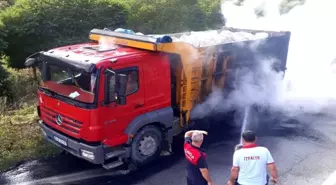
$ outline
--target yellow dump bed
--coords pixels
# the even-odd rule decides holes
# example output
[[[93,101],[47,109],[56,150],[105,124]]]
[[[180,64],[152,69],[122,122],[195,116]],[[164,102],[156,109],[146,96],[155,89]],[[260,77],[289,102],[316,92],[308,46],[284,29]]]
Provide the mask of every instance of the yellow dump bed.
[[[235,69],[244,66],[249,66],[252,70],[257,62],[257,55],[275,57],[281,61],[281,64],[275,69],[285,71],[290,32],[276,32],[252,30],[247,30],[231,28],[222,28],[224,29],[202,32],[193,32],[161,35],[143,35],[115,32],[107,30],[93,29],[90,33],[90,39],[96,41],[103,39],[107,40],[112,39],[114,44],[147,50],[157,52],[163,52],[178,56],[181,66],[172,68],[176,75],[176,104],[179,108],[181,125],[188,123],[190,117],[190,113],[193,107],[204,100],[211,93],[214,86],[220,89],[230,89],[234,88],[232,84],[234,79],[232,78]],[[210,35],[212,41],[208,42],[193,43],[193,40],[197,40],[204,35]],[[252,38],[244,37],[244,33],[252,35],[262,34],[257,37]],[[236,36],[232,35],[233,38],[222,39],[233,33],[237,33]],[[240,40],[236,37],[240,33]]]

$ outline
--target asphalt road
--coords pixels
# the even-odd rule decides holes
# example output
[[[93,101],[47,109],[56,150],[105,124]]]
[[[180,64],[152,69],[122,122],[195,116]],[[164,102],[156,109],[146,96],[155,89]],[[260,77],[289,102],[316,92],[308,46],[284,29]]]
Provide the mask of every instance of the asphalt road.
[[[334,155],[336,148],[336,122],[334,118],[320,115],[305,115],[301,121],[282,121],[276,124],[272,129],[261,132],[258,139],[258,144],[269,148],[276,162],[279,171],[280,181],[280,185],[320,185],[330,174],[336,170],[336,155]],[[175,155],[163,158],[154,164],[150,165],[128,175],[118,175],[113,172],[109,172],[68,155],[62,155],[49,159],[27,162],[9,171],[0,174],[0,184],[46,184],[86,185],[181,185],[185,184],[185,163],[182,152],[177,152]],[[208,154],[208,161],[211,175],[216,185],[223,185],[227,182],[232,160],[233,148],[239,141],[240,129],[227,126],[224,122],[210,130],[209,135],[206,139],[205,147]],[[180,143],[174,145],[179,147]]]

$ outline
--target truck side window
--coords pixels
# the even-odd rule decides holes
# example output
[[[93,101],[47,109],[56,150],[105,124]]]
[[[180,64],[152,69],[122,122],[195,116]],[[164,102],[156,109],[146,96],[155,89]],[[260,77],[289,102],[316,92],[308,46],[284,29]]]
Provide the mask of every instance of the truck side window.
[[[139,82],[138,79],[138,72],[137,70],[134,70],[130,71],[126,73],[128,77],[127,85],[126,90],[126,95],[129,95],[136,92],[138,89]]]
[[[117,73],[121,73],[127,75],[128,79],[126,89],[126,95],[129,95],[134,93],[137,92],[139,85],[138,70],[136,69],[131,69],[133,70],[129,70],[121,72],[117,72]],[[113,101],[115,98],[115,77],[113,74],[108,80],[107,78],[109,85],[109,90],[108,88],[109,96],[109,100]]]

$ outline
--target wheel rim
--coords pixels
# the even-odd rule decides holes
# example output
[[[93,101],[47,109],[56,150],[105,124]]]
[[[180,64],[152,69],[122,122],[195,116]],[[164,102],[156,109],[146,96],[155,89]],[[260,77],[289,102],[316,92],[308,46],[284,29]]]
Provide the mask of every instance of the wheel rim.
[[[151,136],[146,136],[144,137],[143,137],[139,144],[139,153],[144,156],[150,156],[154,154],[156,150],[157,146],[155,139]]]

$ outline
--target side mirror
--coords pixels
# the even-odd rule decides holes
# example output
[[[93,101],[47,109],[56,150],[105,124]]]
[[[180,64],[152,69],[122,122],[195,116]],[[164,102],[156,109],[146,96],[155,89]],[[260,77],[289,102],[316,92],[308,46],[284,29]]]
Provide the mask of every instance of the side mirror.
[[[126,96],[127,79],[127,76],[124,74],[117,74],[117,94],[120,96]]]
[[[117,102],[117,104],[124,105],[126,104],[126,91],[128,78],[127,77],[125,74],[117,74],[116,83]]]
[[[111,89],[110,85],[112,84],[116,84],[116,82],[115,78],[111,78],[115,75],[115,72],[111,70],[107,69],[106,69],[104,73],[104,80],[105,78],[104,83],[104,105],[106,105],[115,100],[115,98],[111,100],[110,93],[110,89]],[[110,80],[113,80],[113,82],[110,82]],[[115,87],[112,88],[115,89]]]
[[[47,63],[43,63],[42,67],[41,76],[42,80],[45,81],[49,80],[50,76],[50,74],[48,72],[48,68],[46,64]]]
[[[38,81],[37,75],[36,72],[36,67],[37,67],[39,62],[41,61],[38,60],[38,56],[40,53],[38,52],[36,53],[35,53],[26,58],[26,60],[24,64],[27,67],[32,67],[33,74],[36,81]]]
[[[113,71],[109,69],[106,69],[104,73],[105,77],[104,86],[105,86],[104,91],[104,104],[106,105],[114,101],[116,101],[117,104],[121,105],[125,105],[126,103],[126,93],[127,81],[128,79],[126,75],[124,74],[118,74]],[[115,96],[112,97],[110,93],[113,91]],[[113,87],[110,86],[112,85]]]
[[[36,68],[37,60],[34,58],[27,58],[27,59],[24,64],[26,67],[32,67],[33,75],[35,80],[38,81],[37,79]]]
[[[27,67],[31,67],[35,65],[37,60],[34,58],[29,58],[25,61],[24,65]]]

